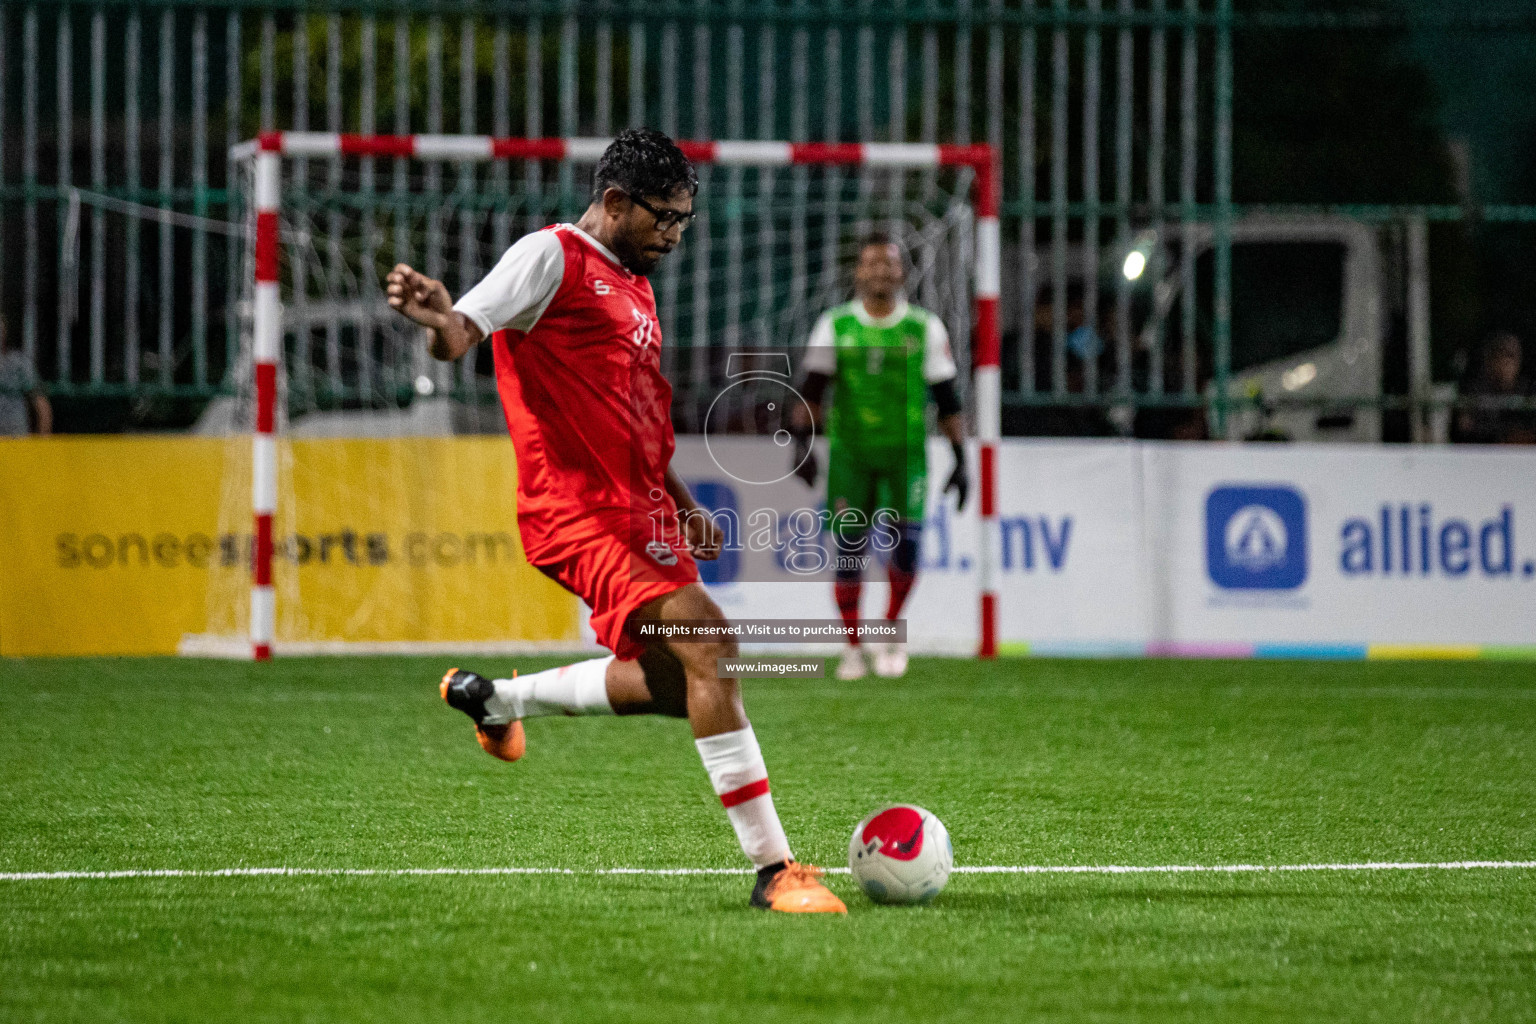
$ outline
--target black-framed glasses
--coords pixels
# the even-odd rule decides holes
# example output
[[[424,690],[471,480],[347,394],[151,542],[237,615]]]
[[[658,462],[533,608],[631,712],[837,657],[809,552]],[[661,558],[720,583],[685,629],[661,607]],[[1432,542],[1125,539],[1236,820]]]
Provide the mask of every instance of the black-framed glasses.
[[[697,213],[665,209],[659,209],[646,201],[641,196],[631,193],[626,193],[632,202],[653,215],[658,230],[664,232],[679,224],[682,230],[687,230]]]

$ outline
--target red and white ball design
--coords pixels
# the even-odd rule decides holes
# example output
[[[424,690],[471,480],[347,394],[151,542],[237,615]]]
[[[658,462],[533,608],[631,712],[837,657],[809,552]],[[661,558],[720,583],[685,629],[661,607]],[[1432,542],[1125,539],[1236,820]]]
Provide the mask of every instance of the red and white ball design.
[[[855,828],[849,847],[849,866],[852,875],[864,892],[877,903],[896,904],[928,903],[944,888],[953,866],[953,851],[947,829],[937,817],[919,806],[901,804],[882,808],[863,819]]]

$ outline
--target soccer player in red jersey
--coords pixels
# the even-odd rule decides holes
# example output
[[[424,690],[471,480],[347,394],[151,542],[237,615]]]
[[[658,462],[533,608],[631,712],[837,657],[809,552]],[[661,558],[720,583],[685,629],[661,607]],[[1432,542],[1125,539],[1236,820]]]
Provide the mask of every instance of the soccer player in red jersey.
[[[589,604],[593,630],[613,655],[527,676],[492,680],[459,668],[448,671],[440,688],[445,701],[473,718],[481,747],[497,757],[515,762],[526,749],[522,719],[546,715],[659,714],[689,718],[700,756],[746,855],[758,869],[751,904],[789,912],[847,912],[842,902],[819,881],[820,870],[795,861],[770,796],[766,768],[734,680],[719,678],[716,660],[738,655],[734,639],[682,643],[641,638],[642,627],[682,621],[726,626],[723,614],[700,583],[695,559],[716,559],[721,535],[670,466],[675,444],[670,418],[671,386],[660,370],[661,331],[648,275],[678,243],[691,218],[698,179],[689,161],[669,138],[650,129],[626,130],[606,149],[595,170],[591,204],[576,223],[551,226],[517,240],[485,278],[454,304],[445,286],[401,263],[386,278],[390,306],[429,330],[429,352],[438,359],[454,360],[491,338],[500,396],[518,462],[518,525],[528,561]]]

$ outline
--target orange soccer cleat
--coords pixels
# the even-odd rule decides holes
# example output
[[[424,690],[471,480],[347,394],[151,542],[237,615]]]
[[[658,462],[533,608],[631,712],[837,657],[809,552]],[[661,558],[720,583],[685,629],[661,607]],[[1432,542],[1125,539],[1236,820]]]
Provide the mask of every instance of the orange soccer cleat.
[[[471,671],[452,668],[445,673],[440,684],[440,695],[451,707],[464,712],[475,721],[477,741],[486,752],[504,761],[513,762],[521,758],[526,751],[526,738],[522,723],[516,720],[506,723],[486,723],[487,712],[485,703],[494,693],[494,686],[491,681]]]
[[[819,868],[791,860],[778,867],[760,870],[751,899],[751,905],[759,908],[790,913],[848,913],[845,904],[820,881],[825,872]]]

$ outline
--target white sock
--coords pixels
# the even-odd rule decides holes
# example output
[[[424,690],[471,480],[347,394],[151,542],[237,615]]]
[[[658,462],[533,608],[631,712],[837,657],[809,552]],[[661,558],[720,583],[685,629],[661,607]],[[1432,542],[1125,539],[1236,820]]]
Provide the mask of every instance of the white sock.
[[[556,715],[598,715],[614,713],[606,692],[606,671],[614,657],[607,656],[524,676],[493,680],[496,692],[486,703],[488,724],[502,724],[517,719]]]
[[[720,798],[746,856],[759,868],[790,859],[792,855],[770,794],[765,763],[750,725],[743,729],[695,740],[696,744],[715,791]]]

